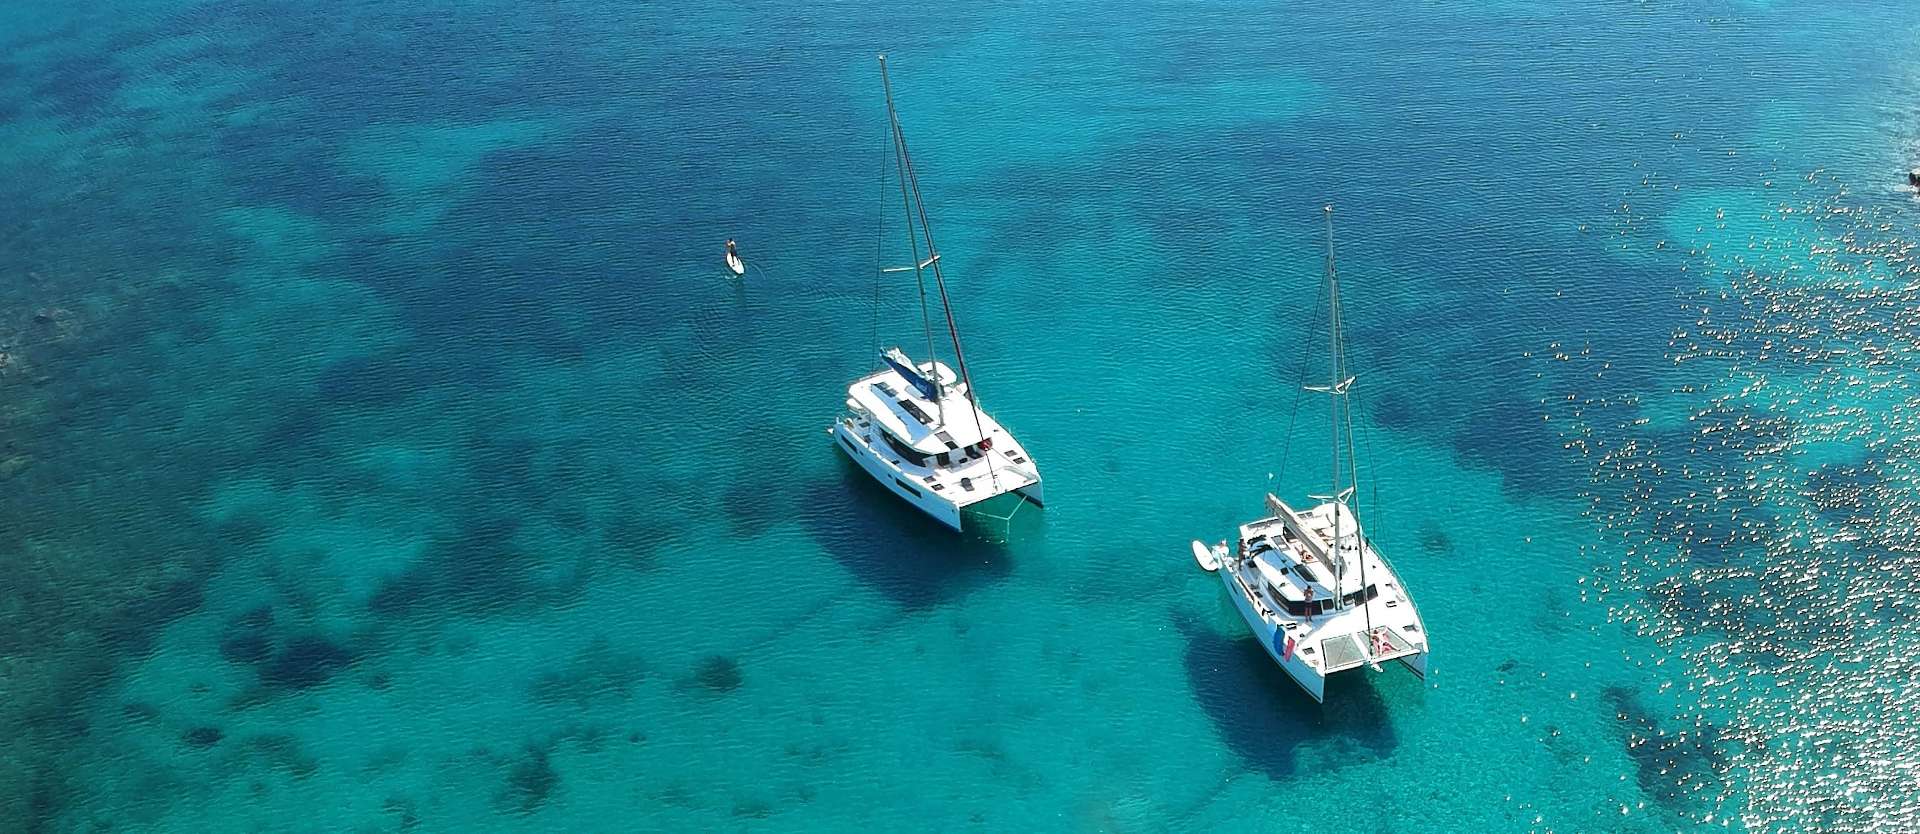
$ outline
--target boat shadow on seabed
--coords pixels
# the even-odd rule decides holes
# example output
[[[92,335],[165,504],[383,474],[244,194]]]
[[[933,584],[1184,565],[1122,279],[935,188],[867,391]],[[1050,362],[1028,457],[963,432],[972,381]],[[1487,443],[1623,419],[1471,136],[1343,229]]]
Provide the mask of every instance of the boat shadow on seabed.
[[[966,531],[957,533],[903,502],[843,455],[834,455],[839,462],[839,474],[811,485],[804,503],[804,527],[808,536],[852,575],[908,610],[924,609],[948,602],[979,586],[1005,579],[1011,572],[1011,552],[1006,545],[1010,538],[1026,538],[1041,526],[1044,517],[1032,507],[1015,510],[1012,503],[988,502],[995,516],[968,514]]]
[[[1338,675],[1328,678],[1326,704],[1318,704],[1281,670],[1254,637],[1226,637],[1203,625],[1191,621],[1175,623],[1186,639],[1184,665],[1195,699],[1214,724],[1223,742],[1250,768],[1278,781],[1297,777],[1300,747],[1328,750],[1329,755],[1315,757],[1315,770],[1386,757],[1398,747],[1398,738],[1383,698],[1367,675]]]

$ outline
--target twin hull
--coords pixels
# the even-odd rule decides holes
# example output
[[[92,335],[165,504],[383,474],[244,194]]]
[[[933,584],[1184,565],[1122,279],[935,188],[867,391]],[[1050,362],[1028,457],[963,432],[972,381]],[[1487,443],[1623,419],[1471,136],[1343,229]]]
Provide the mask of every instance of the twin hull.
[[[1290,661],[1284,657],[1284,637],[1280,641],[1282,645],[1276,646],[1276,634],[1280,629],[1260,616],[1252,607],[1250,601],[1234,587],[1231,571],[1223,567],[1215,573],[1223,582],[1234,605],[1264,649],[1281,668],[1308,694],[1318,702],[1324,702],[1324,690],[1325,676],[1308,666],[1304,654],[1296,651]]]
[[[855,462],[868,472],[874,479],[898,496],[947,526],[957,531],[962,529],[960,509],[952,502],[935,495],[930,491],[910,484],[903,474],[879,458],[862,438],[856,436],[843,419],[833,423],[832,433],[838,446]]]
[[[1227,594],[1255,637],[1269,655],[1304,691],[1318,702],[1324,702],[1325,675],[1307,664],[1304,654],[1296,651],[1291,661],[1284,657],[1284,636],[1276,642],[1276,635],[1280,628],[1264,619],[1253,609],[1249,600],[1234,587],[1231,572],[1224,567],[1216,572],[1226,587]],[[1395,659],[1419,677],[1425,679],[1427,652]]]

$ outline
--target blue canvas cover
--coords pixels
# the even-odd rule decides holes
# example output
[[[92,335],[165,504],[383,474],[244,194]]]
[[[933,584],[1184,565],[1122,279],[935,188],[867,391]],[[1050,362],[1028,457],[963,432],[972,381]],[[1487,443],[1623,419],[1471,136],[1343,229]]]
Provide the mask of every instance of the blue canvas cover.
[[[882,355],[883,360],[924,396],[928,400],[939,400],[939,387],[919,371],[911,360],[898,348],[891,348]]]

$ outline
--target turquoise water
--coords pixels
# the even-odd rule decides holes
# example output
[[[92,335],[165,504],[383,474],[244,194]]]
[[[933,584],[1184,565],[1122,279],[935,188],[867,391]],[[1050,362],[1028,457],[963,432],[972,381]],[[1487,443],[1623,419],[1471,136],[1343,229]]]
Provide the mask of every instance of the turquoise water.
[[[1915,359],[1920,356],[1915,203],[1900,181],[1920,150],[1920,15],[1891,3],[1123,4],[689,7],[666,4],[139,2],[97,6],[28,1],[0,8],[0,729],[0,827],[26,831],[926,830],[1911,831],[1920,827],[1914,697]],[[1416,592],[1435,643],[1434,674],[1340,677],[1318,708],[1274,669],[1185,546],[1256,513],[1267,488],[1295,498],[1321,487],[1317,419],[1288,429],[1319,276],[1319,206],[1336,203],[1372,530]],[[897,505],[837,456],[821,431],[878,342],[918,339],[904,286],[873,293],[886,133],[874,53],[886,50],[982,397],[1043,465],[1049,504],[1000,530],[956,538]],[[755,271],[729,282],[718,253],[734,237]]]

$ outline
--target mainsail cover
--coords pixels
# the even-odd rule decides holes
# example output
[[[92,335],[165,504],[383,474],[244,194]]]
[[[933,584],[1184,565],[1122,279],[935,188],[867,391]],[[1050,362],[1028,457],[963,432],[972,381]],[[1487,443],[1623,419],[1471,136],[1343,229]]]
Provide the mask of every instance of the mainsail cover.
[[[899,348],[894,347],[882,354],[882,359],[928,400],[939,400],[939,386],[920,372],[913,363]]]

